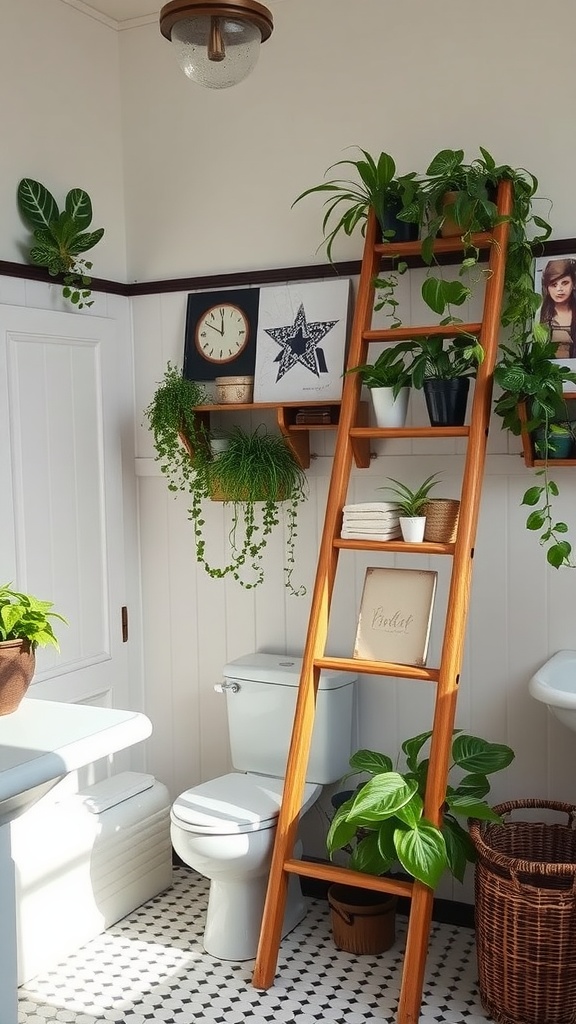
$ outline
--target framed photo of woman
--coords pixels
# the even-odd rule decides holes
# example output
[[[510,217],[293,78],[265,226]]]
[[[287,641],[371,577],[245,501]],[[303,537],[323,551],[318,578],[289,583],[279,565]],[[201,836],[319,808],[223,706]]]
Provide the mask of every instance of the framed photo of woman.
[[[549,326],[550,340],[556,345],[556,358],[563,366],[567,366],[576,373],[576,253],[552,257],[542,257],[535,260],[535,291],[543,296],[541,305],[536,315],[538,321]],[[576,391],[576,385],[566,382],[564,391]]]

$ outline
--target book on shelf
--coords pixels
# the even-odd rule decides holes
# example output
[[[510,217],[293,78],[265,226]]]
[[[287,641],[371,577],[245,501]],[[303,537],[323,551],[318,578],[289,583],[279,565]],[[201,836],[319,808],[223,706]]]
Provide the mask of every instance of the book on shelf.
[[[370,567],[366,570],[353,656],[358,659],[418,666],[426,665],[437,578],[437,571]]]

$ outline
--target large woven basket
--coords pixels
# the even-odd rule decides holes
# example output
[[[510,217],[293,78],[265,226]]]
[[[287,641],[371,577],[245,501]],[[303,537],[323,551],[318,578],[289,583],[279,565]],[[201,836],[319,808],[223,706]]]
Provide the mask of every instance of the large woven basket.
[[[439,498],[430,498],[421,512],[426,518],[424,537],[425,541],[450,544],[455,542],[460,508],[460,503],[457,499]]]
[[[567,815],[567,822],[562,824],[539,821],[470,822],[470,834],[478,856],[475,871],[475,918],[480,997],[483,1007],[497,1024],[576,1024],[576,805],[528,799],[495,806],[496,813],[506,816],[514,811],[532,808],[557,811]]]

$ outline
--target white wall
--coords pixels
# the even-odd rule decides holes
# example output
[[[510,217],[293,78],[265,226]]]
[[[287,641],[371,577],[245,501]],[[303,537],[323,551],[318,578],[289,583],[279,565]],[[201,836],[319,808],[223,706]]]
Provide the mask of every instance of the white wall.
[[[560,0],[550,20],[535,0],[486,0],[481,4],[411,0],[391,6],[378,0],[277,0],[271,3],[277,25],[252,76],[232,91],[203,90],[184,79],[155,23],[142,23],[119,34],[57,0],[7,0],[0,9],[0,80],[5,98],[4,174],[0,183],[0,259],[19,259],[22,230],[13,199],[20,176],[35,176],[62,191],[76,183],[88,188],[95,203],[95,224],[106,226],[106,237],[95,253],[95,275],[130,280],[147,280],[324,262],[320,243],[321,200],[290,206],[298,192],[320,180],[325,169],[352,145],[394,153],[401,171],[421,167],[442,146],[464,147],[471,158],[483,144],[502,162],[529,167],[540,179],[542,193],[555,201],[550,216],[556,237],[576,236],[571,169],[576,159],[576,142],[569,128],[574,88],[569,77],[576,13],[572,0]],[[282,584],[282,544],[274,540],[266,560],[266,584],[252,593],[208,578],[195,564],[185,502],[171,498],[153,462],[149,436],[139,422],[168,359],[182,358],[185,294],[139,297],[133,305],[147,710],[154,722],[148,767],[175,792],[229,767],[223,700],[212,691],[225,662],[252,649],[299,652],[303,644],[309,600],[287,597]],[[576,748],[571,735],[526,695],[529,674],[557,649],[574,646],[575,573],[548,569],[535,537],[526,532],[519,498],[533,478],[496,424],[493,434],[479,532],[469,633],[457,724],[492,739],[510,742],[518,754],[513,767],[493,785],[494,798],[547,794],[560,799],[573,799]],[[393,751],[404,737],[427,726],[428,688],[367,678],[361,682],[359,743]],[[460,467],[458,453],[423,442],[399,443],[379,453],[370,470],[354,472],[353,498],[369,497],[387,474],[414,481],[439,468],[448,488]],[[330,468],[330,438],[317,434],[313,446],[318,453],[309,474],[311,496],[302,513],[296,576],[311,584]],[[353,633],[365,559],[347,554],[341,558],[343,585],[334,602],[333,652],[347,653]],[[217,504],[209,511],[208,542],[214,552],[223,551],[230,514]],[[575,471],[567,468],[556,473],[562,491],[561,510],[570,521],[576,499]],[[338,247],[337,258],[360,258],[362,240],[355,238]],[[128,248],[126,271],[122,236],[125,201]],[[116,76],[120,46],[122,125]],[[411,300],[418,290],[418,274],[413,274]],[[37,27],[31,40],[25,33],[30,22]],[[429,662],[439,649],[436,631]]]
[[[0,82],[3,97],[2,142],[2,174],[0,178],[0,215],[3,221],[0,236],[0,259],[25,263],[31,237],[19,214],[16,203],[17,186],[23,176],[39,180],[53,193],[61,209],[68,189],[81,186],[92,196],[94,228],[105,226],[105,234],[94,253],[93,276],[125,281],[124,201],[122,175],[122,146],[118,89],[118,32],[58,0],[4,0],[0,5]]]
[[[270,0],[276,29],[263,47],[255,72],[233,90],[202,90],[184,77],[155,23],[121,33],[130,279],[143,280],[306,264],[325,258],[315,254],[321,238],[321,196],[290,208],[300,191],[320,181],[330,163],[348,157],[347,147],[358,145],[376,154],[383,149],[395,156],[401,171],[423,168],[438,149],[463,147],[471,159],[483,144],[502,162],[530,168],[540,179],[542,194],[555,200],[551,219],[557,236],[576,236],[576,222],[571,175],[576,144],[568,123],[576,89],[564,69],[570,67],[576,14],[572,0],[559,0],[552,18],[545,16],[538,0],[487,0],[481,3],[457,0],[406,0],[396,4],[374,0]],[[337,248],[337,259],[359,256],[358,239]]]

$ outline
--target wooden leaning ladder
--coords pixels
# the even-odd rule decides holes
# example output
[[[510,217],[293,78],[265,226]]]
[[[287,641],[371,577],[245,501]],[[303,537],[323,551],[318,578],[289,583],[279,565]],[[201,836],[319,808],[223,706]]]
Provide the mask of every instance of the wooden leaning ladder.
[[[255,988],[266,989],[274,982],[289,876],[295,874],[409,897],[411,901],[397,1020],[398,1024],[418,1024],[434,896],[433,890],[419,881],[402,881],[360,873],[340,866],[292,859],[313,730],[316,693],[322,669],[431,681],[436,687],[424,815],[439,826],[447,783],[472,572],[472,566],[491,408],[493,372],[497,354],[509,224],[501,219],[492,232],[471,236],[477,248],[490,250],[482,323],[467,323],[453,328],[477,335],[486,353],[477,375],[469,427],[410,427],[387,429],[359,426],[360,375],[345,376],[337,437],[292,734],[253,982]],[[444,555],[453,558],[440,662],[438,669],[325,656],[330,608],[339,555],[340,549]],[[353,460],[363,469],[369,465],[368,439],[390,437],[467,437],[460,501],[461,507],[455,544],[384,542],[340,539],[340,528]],[[378,244],[375,218],[369,216],[347,363],[348,368],[367,362],[370,343],[399,341],[429,335],[448,335],[447,327],[428,326],[370,330],[374,296],[374,281],[383,260],[393,255],[402,258],[420,255],[420,242]],[[497,204],[500,216],[511,214],[512,184],[504,181],[499,188]],[[462,250],[461,238],[445,238],[435,241],[435,255]]]

